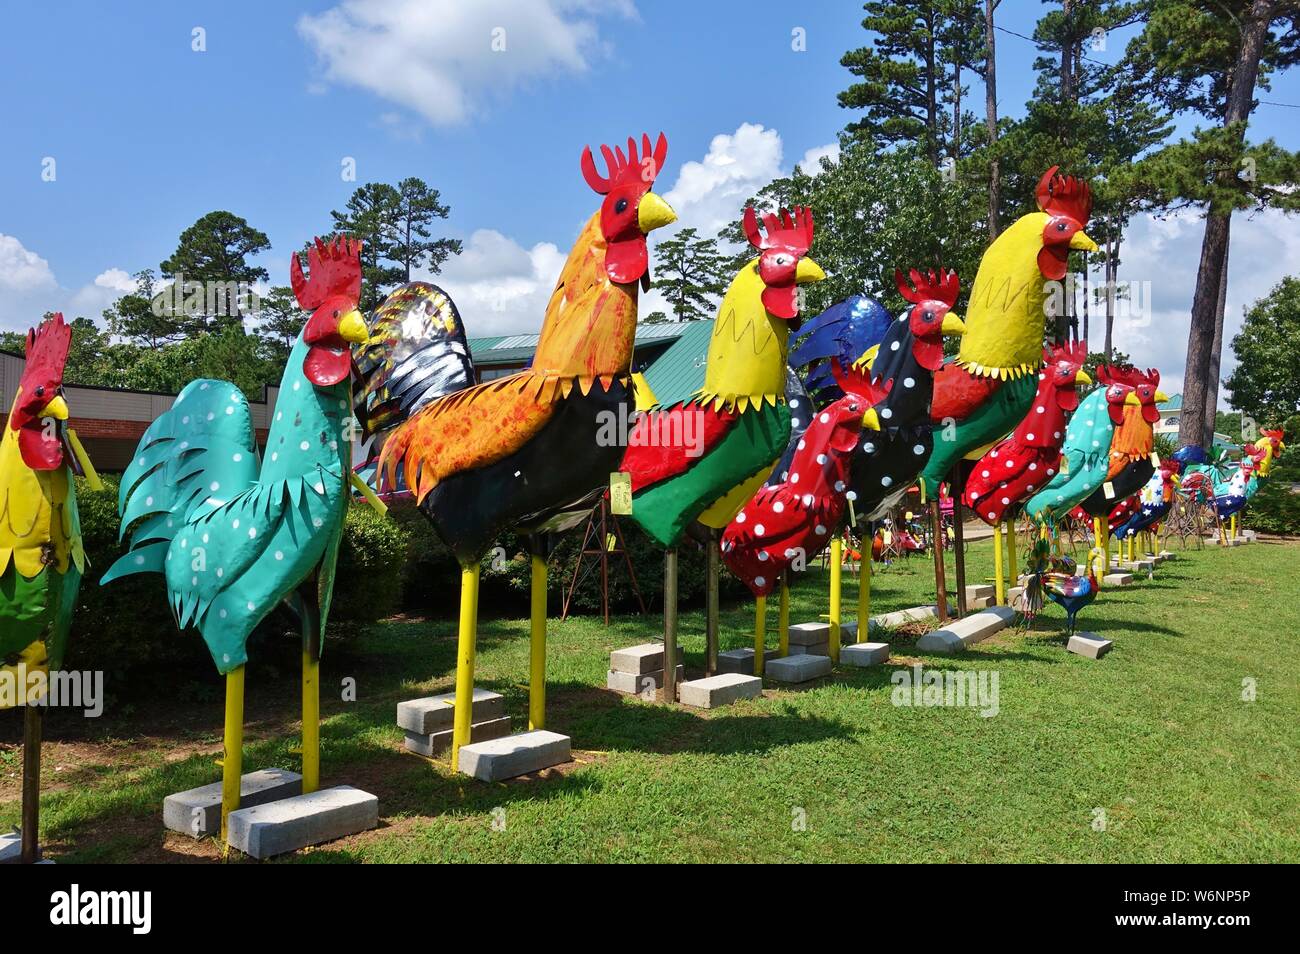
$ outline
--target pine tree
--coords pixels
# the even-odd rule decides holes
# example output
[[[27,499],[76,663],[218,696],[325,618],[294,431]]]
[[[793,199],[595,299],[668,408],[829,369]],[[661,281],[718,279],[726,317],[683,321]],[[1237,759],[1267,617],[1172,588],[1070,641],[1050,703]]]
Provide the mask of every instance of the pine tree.
[[[658,242],[655,247],[654,283],[670,304],[676,322],[711,317],[717,300],[723,293],[730,278],[723,270],[725,259],[719,252],[717,240],[710,238],[698,238],[696,228],[684,228],[671,237]]]

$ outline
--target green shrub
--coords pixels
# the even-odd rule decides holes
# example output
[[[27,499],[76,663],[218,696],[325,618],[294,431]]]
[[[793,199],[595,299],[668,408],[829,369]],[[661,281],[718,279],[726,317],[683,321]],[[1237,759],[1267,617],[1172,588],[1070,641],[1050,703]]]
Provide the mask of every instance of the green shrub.
[[[339,554],[330,619],[342,622],[369,622],[392,615],[400,609],[404,584],[403,575],[410,552],[412,534],[405,526],[377,512],[364,502],[354,502],[349,508]]]

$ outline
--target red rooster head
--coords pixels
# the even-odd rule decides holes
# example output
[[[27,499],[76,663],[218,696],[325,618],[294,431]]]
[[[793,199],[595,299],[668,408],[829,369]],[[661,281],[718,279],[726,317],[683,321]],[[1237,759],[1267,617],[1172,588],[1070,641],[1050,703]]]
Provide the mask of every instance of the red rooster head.
[[[964,323],[951,309],[955,306],[959,293],[959,281],[956,271],[940,269],[937,274],[933,271],[923,273],[915,269],[910,270],[910,285],[901,270],[896,270],[896,284],[902,297],[913,304],[908,316],[910,330],[913,337],[913,355],[921,366],[931,371],[941,369],[943,362],[942,335],[961,335],[964,331]]]
[[[585,180],[592,189],[605,197],[600,210],[600,229],[606,241],[605,269],[610,281],[621,284],[635,284],[648,273],[647,234],[676,220],[676,214],[666,202],[651,190],[655,179],[661,171],[667,150],[666,138],[661,132],[653,146],[648,135],[643,133],[640,154],[634,137],[628,137],[626,154],[617,146],[612,150],[606,144],[600,147],[608,172],[604,177],[598,173],[590,147],[584,147],[581,159],[581,167]]]
[[[337,384],[349,376],[352,364],[349,344],[363,344],[368,338],[366,324],[358,309],[362,278],[360,259],[362,241],[340,237],[328,243],[318,238],[308,252],[309,278],[304,276],[298,254],[292,255],[290,271],[291,283],[301,309],[312,313],[303,330],[303,339],[309,347],[303,366],[304,373],[315,386],[325,387]]]
[[[758,273],[765,286],[761,298],[764,308],[772,315],[787,320],[798,318],[797,285],[822,280],[826,275],[819,265],[807,256],[814,237],[813,215],[809,207],[796,207],[793,217],[784,207],[776,213],[766,213],[763,218],[766,235],[761,234],[756,210],[747,206],[743,218],[743,229],[750,243],[759,250]]]
[[[16,430],[21,457],[27,466],[36,471],[52,471],[62,466],[65,456],[63,440],[69,409],[62,395],[63,374],[71,338],[71,327],[65,323],[61,312],[56,314],[28,333],[26,343],[26,363],[19,384],[19,390],[9,420],[9,427]]]
[[[1080,341],[1044,349],[1044,358],[1045,366],[1042,375],[1043,379],[1049,380],[1054,390],[1057,404],[1062,410],[1071,411],[1076,409],[1079,402],[1076,386],[1081,385],[1085,387],[1092,385],[1092,379],[1081,369],[1087,358],[1087,343]]]
[[[1058,167],[1054,166],[1041,178],[1036,194],[1038,208],[1049,216],[1043,231],[1043,247],[1038,254],[1037,260],[1040,271],[1045,278],[1055,281],[1065,277],[1070,249],[1097,252],[1098,245],[1083,231],[1090,216],[1092,201],[1091,191],[1087,183],[1074,177],[1057,175]]]
[[[1117,425],[1123,421],[1123,409],[1126,403],[1138,403],[1133,386],[1125,380],[1124,369],[1109,365],[1099,365],[1097,371],[1098,379],[1101,384],[1106,387],[1105,398],[1109,415],[1113,423]]]
[[[833,377],[845,395],[825,408],[818,416],[829,414],[833,428],[829,444],[834,450],[847,453],[856,447],[858,436],[863,428],[880,431],[879,416],[874,407],[885,399],[892,390],[893,380],[883,381],[878,377],[873,379],[865,369],[844,368],[837,359],[832,359],[831,366]]]
[[[1112,380],[1118,380],[1131,387],[1131,394],[1125,400],[1130,405],[1136,404],[1141,406],[1143,419],[1150,424],[1154,424],[1160,420],[1160,412],[1157,405],[1168,400],[1168,396],[1158,389],[1160,374],[1157,369],[1148,369],[1145,373],[1133,367],[1111,368]]]

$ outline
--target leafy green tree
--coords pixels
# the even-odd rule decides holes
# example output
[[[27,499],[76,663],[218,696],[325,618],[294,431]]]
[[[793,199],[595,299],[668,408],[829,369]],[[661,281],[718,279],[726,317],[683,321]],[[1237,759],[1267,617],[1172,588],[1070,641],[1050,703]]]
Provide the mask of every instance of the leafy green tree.
[[[257,316],[259,320],[257,332],[266,344],[269,353],[276,355],[281,363],[286,359],[308,316],[299,307],[292,289],[286,286],[274,286],[260,301],[261,308]]]
[[[272,248],[265,233],[251,227],[245,219],[227,211],[214,211],[203,216],[181,234],[176,251],[160,265],[161,274],[178,282],[171,290],[171,311],[178,316],[183,310],[186,333],[205,331],[222,324],[242,325],[242,318],[247,305],[247,293],[255,282],[268,280],[267,269],[249,263],[248,258]],[[192,282],[202,283],[202,290],[190,291],[184,286]]]
[[[936,167],[944,155],[955,158],[963,152],[962,72],[973,68],[983,55],[982,20],[978,0],[867,0],[862,27],[874,35],[871,44],[848,51],[840,61],[858,80],[838,95],[843,108],[865,111],[863,116],[849,124],[846,131],[852,138],[882,146],[905,146],[917,149]]]
[[[451,209],[440,202],[440,193],[418,178],[408,177],[395,186],[385,183],[368,183],[355,190],[344,209],[331,211],[335,234],[344,233],[362,240],[363,289],[361,307],[365,313],[374,310],[393,287],[409,281],[413,270],[423,266],[436,274],[447,258],[461,252],[460,240],[433,237],[430,226],[434,219],[447,217]]]
[[[446,219],[450,212],[449,206],[441,204],[439,191],[431,188],[421,178],[409,177],[402,180],[397,187],[398,198],[395,236],[389,256],[403,268],[403,282],[410,282],[413,269],[423,267],[435,275],[450,255],[459,254],[463,248],[460,240],[445,238],[432,238],[430,224],[437,218]]]
[[[723,293],[730,278],[723,270],[726,259],[720,254],[716,239],[698,237],[697,229],[685,228],[655,245],[656,266],[654,273],[654,283],[671,305],[675,321],[685,321],[711,317],[717,300]]]
[[[154,348],[183,339],[192,329],[183,312],[174,307],[173,295],[169,292],[160,294],[156,278],[152,268],[135,273],[136,289],[122,296],[101,314],[111,334],[147,347]]]
[[[1190,319],[1184,390],[1185,413],[1180,416],[1180,442],[1207,445],[1217,399],[1222,291],[1233,210],[1269,205],[1287,210],[1300,208],[1300,157],[1269,142],[1253,144],[1246,139],[1246,126],[1256,104],[1255,88],[1267,89],[1271,74],[1300,62],[1300,35],[1295,4],[1284,0],[1147,0],[1149,14],[1142,33],[1131,42],[1127,51],[1134,73],[1171,112],[1202,118],[1213,123],[1145,161],[1151,185],[1168,204],[1181,200],[1205,208],[1206,222]]]
[[[1300,277],[1287,277],[1248,309],[1240,332],[1232,340],[1231,345],[1238,364],[1226,383],[1232,394],[1230,404],[1265,426],[1280,423],[1300,411]]]

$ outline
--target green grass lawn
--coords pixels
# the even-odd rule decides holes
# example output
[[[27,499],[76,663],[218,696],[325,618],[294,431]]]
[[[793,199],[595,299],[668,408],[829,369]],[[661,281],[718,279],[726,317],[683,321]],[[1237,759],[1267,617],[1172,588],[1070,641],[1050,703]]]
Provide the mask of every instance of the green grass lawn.
[[[897,637],[889,666],[845,671],[802,692],[769,688],[761,699],[706,713],[622,697],[604,690],[609,651],[656,637],[660,617],[584,618],[550,624],[548,727],[572,736],[576,761],[569,767],[498,785],[449,776],[447,766],[404,753],[393,713],[397,700],[451,688],[455,653],[454,622],[393,620],[375,626],[361,639],[330,647],[322,665],[324,784],[355,784],[381,796],[380,829],[284,859],[290,861],[885,861],[1293,862],[1300,859],[1300,643],[1300,596],[1293,545],[1262,543],[1229,551],[1188,551],[1128,588],[1106,589],[1079,624],[1117,642],[1113,653],[1095,662],[1065,652],[1059,607],[1051,606],[1030,631],[1008,629],[958,658],[917,654],[913,637]],[[167,793],[218,779],[221,686],[214,674],[203,697],[137,700],[129,712],[113,706],[99,721],[52,715],[44,764],[43,837],[48,855],[63,862],[198,861],[220,858],[214,839],[198,843],[161,829],[161,801]],[[277,765],[297,769],[297,674],[249,667],[246,769]],[[997,672],[1000,712],[986,719],[970,708],[914,708],[891,705],[890,674],[919,660],[927,667]],[[489,620],[479,630],[478,684],[504,693],[517,726],[526,726],[527,620]],[[922,557],[876,573],[873,613],[927,602],[933,566]],[[0,748],[0,827],[18,821],[19,749]],[[794,622],[825,613],[826,574],[819,569],[803,574],[794,591]],[[752,604],[722,612],[723,648],[750,644]],[[681,614],[688,675],[703,664],[702,613]],[[992,572],[990,543],[970,547],[970,583]],[[6,743],[18,740],[20,718],[13,711],[0,718]],[[358,702],[338,701],[339,687],[348,676],[356,679]],[[852,619],[857,584],[845,577],[845,619]],[[1255,680],[1255,701],[1242,701],[1246,679]]]

